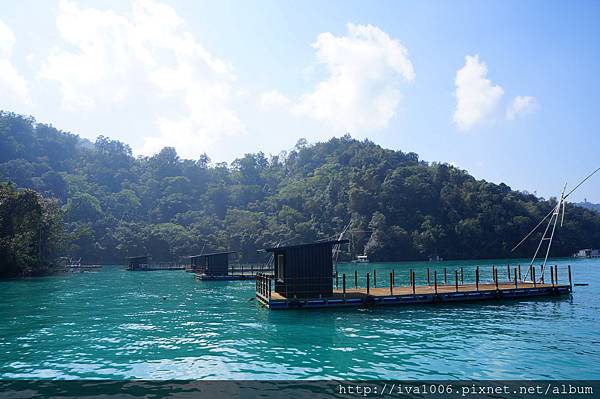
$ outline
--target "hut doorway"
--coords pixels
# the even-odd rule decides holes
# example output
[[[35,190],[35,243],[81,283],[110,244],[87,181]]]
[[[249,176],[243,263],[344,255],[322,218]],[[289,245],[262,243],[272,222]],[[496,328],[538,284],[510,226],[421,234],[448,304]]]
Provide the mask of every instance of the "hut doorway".
[[[277,257],[276,279],[283,281],[284,277],[285,257],[284,254],[278,254]]]

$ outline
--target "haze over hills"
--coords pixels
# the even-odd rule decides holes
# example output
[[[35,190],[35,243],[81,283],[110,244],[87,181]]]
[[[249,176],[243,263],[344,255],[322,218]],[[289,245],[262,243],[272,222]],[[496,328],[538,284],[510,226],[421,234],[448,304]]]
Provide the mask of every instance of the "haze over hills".
[[[348,259],[364,252],[373,260],[414,260],[436,255],[449,259],[530,256],[536,243],[536,236],[516,254],[509,251],[551,208],[556,202],[513,190],[508,186],[475,179],[465,171],[447,164],[422,162],[416,154],[386,149],[368,140],[359,141],[347,136],[312,145],[301,139],[292,151],[273,156],[261,153],[249,154],[230,163],[212,163],[206,154],[195,160],[181,159],[173,148],[166,147],[152,157],[133,157],[127,144],[101,136],[90,146],[76,136],[25,116],[0,112],[0,180],[13,182],[17,187],[34,189],[47,197],[57,197],[64,214],[66,233],[66,254],[89,262],[120,263],[128,255],[149,254],[158,260],[169,260],[204,251],[226,249],[237,251],[240,261],[261,261],[257,249],[283,242],[296,243],[336,237],[349,222],[350,244],[344,257]],[[565,225],[559,232],[553,248],[553,256],[566,256],[583,247],[597,246],[600,241],[600,214],[568,203]]]
[[[576,205],[587,209],[597,211],[595,212],[600,212],[600,204],[593,203],[587,202],[587,200],[582,202],[576,203]]]

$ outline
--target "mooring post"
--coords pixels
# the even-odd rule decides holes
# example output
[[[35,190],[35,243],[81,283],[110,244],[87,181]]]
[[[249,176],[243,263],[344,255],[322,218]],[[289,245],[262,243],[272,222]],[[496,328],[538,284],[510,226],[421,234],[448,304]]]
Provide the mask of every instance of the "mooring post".
[[[367,294],[371,293],[370,292],[370,275],[368,272],[366,275],[366,284]]]
[[[343,289],[343,293],[345,299],[346,293],[346,275],[347,274],[343,273],[342,279]]]
[[[268,297],[270,300],[271,296],[272,289],[271,284],[272,281],[269,277],[268,282]]]
[[[392,269],[392,280],[395,285],[395,269]]]
[[[551,266],[551,284],[554,288],[555,285],[554,278],[554,268],[555,267]]]
[[[494,277],[496,289],[498,292],[498,271],[496,268],[494,271]]]
[[[444,285],[447,285],[447,269],[448,268],[444,267]]]
[[[461,272],[461,284],[464,285],[464,268],[462,267],[460,268]]]
[[[556,264],[555,267],[555,284],[558,285],[559,285],[558,275],[557,266]]]
[[[518,277],[520,282],[522,280],[521,271],[521,266],[522,265],[518,264]]]
[[[458,270],[455,270],[455,291],[458,292]]]
[[[393,284],[394,286],[393,278],[393,274],[394,273],[390,272],[390,295],[393,295]]]
[[[339,274],[337,270],[335,274],[336,276],[336,289],[340,288],[339,287]]]
[[[358,282],[357,275],[357,271],[356,269],[354,274],[355,280],[355,288],[358,288]]]
[[[412,277],[413,277],[412,273],[412,269],[409,269],[409,286],[412,286]]]
[[[373,275],[373,281],[374,287],[375,289],[377,285],[376,284],[376,271],[374,268]]]
[[[517,275],[517,270],[515,267],[514,272],[514,277],[515,289],[518,288]]]
[[[492,279],[494,280],[495,273],[496,267],[495,269],[495,265],[492,265]]]
[[[415,273],[416,272],[412,271],[412,286],[413,296],[416,292],[416,286],[415,277]]]
[[[427,284],[428,286],[432,285],[430,283],[430,270],[431,269],[427,268]]]
[[[507,277],[509,284],[511,281],[511,275],[510,266],[508,263],[507,268]]]
[[[479,266],[477,266],[476,269],[476,290],[479,291]]]
[[[437,294],[437,271],[434,271],[434,286],[435,294]]]
[[[569,289],[571,293],[572,291],[572,281],[571,270],[571,266],[569,263],[568,267],[568,271],[569,285]]]
[[[537,285],[535,275],[535,266],[530,266],[531,268],[531,273],[534,287],[538,286]]]

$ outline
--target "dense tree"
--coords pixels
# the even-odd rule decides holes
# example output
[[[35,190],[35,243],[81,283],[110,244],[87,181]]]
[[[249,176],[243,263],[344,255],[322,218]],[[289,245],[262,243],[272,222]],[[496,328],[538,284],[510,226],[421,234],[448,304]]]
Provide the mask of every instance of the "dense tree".
[[[7,277],[44,274],[50,270],[62,244],[62,216],[56,201],[45,199],[35,191],[29,190],[16,190],[13,185],[0,183],[0,277]]]
[[[350,223],[347,236],[352,240],[345,258],[365,252],[375,260],[426,259],[434,254],[447,259],[498,257],[530,255],[539,235],[516,253],[509,252],[512,246],[548,212],[556,202],[513,190],[506,185],[477,180],[465,171],[447,164],[421,162],[417,154],[385,149],[367,140],[359,141],[346,136],[313,145],[302,138],[291,151],[268,157],[264,153],[247,154],[231,163],[212,163],[205,153],[196,160],[181,159],[174,148],[168,147],[151,157],[133,157],[129,145],[101,136],[93,143],[23,116],[0,112],[0,179],[13,182],[20,188],[32,188],[47,196],[55,197],[64,212],[68,240],[67,253],[90,262],[121,262],[125,256],[147,254],[161,260],[175,259],[202,251],[229,249],[237,251],[241,261],[255,261],[261,259],[256,249],[285,242],[303,242],[335,237]],[[596,246],[600,239],[600,214],[568,203],[566,224],[557,236],[553,255],[568,255],[582,247]]]

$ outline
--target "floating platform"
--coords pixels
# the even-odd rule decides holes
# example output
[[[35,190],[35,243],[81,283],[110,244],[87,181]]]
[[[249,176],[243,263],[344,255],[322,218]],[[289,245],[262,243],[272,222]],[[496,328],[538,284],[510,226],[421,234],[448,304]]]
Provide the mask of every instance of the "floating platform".
[[[165,265],[157,264],[155,265],[150,265],[134,267],[130,267],[126,268],[126,270],[131,271],[149,271],[170,270],[184,270],[186,266],[182,265]]]
[[[433,286],[418,286],[413,294],[411,287],[397,287],[391,293],[389,288],[370,288],[369,293],[363,288],[347,290],[345,294],[338,290],[334,290],[333,296],[326,298],[287,298],[278,293],[270,292],[272,294],[256,292],[256,298],[260,303],[272,310],[287,309],[311,308],[346,307],[359,307],[385,305],[428,304],[446,302],[459,302],[489,300],[512,299],[546,296],[557,296],[566,295],[571,292],[570,286],[545,284],[521,283],[517,288],[512,284],[501,284],[497,289],[495,284],[480,284],[478,290],[474,284],[459,286],[458,292],[454,286],[437,286],[437,294]]]
[[[102,266],[100,265],[84,265],[77,264],[73,265],[68,265],[65,270],[69,272],[78,272],[95,271],[102,268]]]
[[[256,280],[256,275],[227,275],[217,276],[219,275],[209,275],[196,273],[196,278],[200,280],[207,281],[224,281],[247,280]]]

